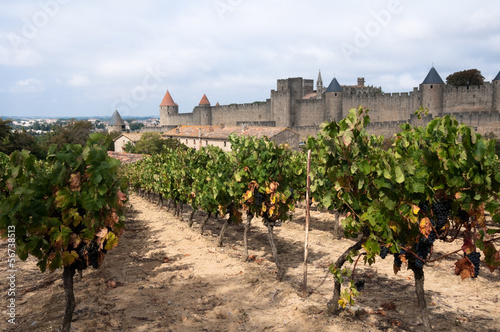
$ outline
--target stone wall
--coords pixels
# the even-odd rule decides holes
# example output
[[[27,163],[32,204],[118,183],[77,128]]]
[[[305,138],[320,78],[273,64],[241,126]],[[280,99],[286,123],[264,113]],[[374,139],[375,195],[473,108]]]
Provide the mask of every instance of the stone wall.
[[[318,131],[319,125],[325,121],[337,121],[346,116],[349,110],[361,106],[368,108],[371,121],[369,129],[372,133],[381,134],[385,136],[396,133],[402,123],[415,121],[414,112],[422,106],[429,108],[429,114],[434,117],[452,113],[459,121],[476,128],[480,131],[500,131],[500,116],[500,81],[486,82],[481,86],[459,87],[448,86],[444,84],[423,84],[409,92],[395,93],[383,93],[381,88],[370,86],[344,86],[342,92],[321,93],[314,98],[303,99],[305,95],[314,92],[314,81],[297,77],[277,80],[277,89],[270,92],[271,97],[264,102],[205,107],[196,106],[192,113],[171,114],[168,121],[162,121],[162,129],[167,123],[169,128],[176,125],[217,125],[224,124],[229,126],[246,124],[250,125],[287,127],[296,130],[303,138]],[[160,112],[160,117],[164,116],[166,112]]]
[[[265,102],[260,102],[240,104],[236,104],[217,106],[211,107],[212,117],[212,125],[217,125],[224,124],[228,126],[233,126],[237,125],[237,122],[252,122],[256,121],[259,122],[272,121],[271,110],[271,102],[269,99]]]

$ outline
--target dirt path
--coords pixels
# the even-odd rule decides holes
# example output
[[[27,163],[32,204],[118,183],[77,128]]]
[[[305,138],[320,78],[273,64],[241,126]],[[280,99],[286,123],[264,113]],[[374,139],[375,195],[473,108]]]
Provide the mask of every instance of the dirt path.
[[[72,331],[337,331],[421,331],[416,314],[416,300],[411,271],[402,270],[394,277],[391,257],[372,266],[358,265],[356,279],[365,279],[366,287],[354,308],[358,313],[344,312],[337,317],[326,317],[324,310],[333,289],[333,278],[328,271],[329,264],[353,242],[348,240],[337,240],[332,237],[331,215],[313,211],[310,237],[310,259],[308,280],[311,294],[305,299],[300,298],[303,266],[303,217],[286,224],[275,232],[281,259],[287,270],[285,280],[280,283],[275,280],[276,270],[267,238],[266,230],[260,219],[254,219],[249,238],[249,253],[253,259],[247,263],[241,262],[243,226],[229,226],[223,248],[215,247],[215,240],[223,223],[210,218],[203,235],[199,234],[199,222],[206,216],[202,213],[196,214],[192,230],[169,212],[135,195],[131,195],[127,217],[127,225],[119,246],[109,253],[101,269],[84,271],[83,278],[75,277],[75,292],[77,304],[72,325]],[[454,262],[452,258],[426,269],[426,293],[433,327],[437,331],[500,331],[500,272],[490,273],[483,267],[477,280],[461,280],[453,274]],[[64,312],[64,295],[61,278],[36,290],[27,289],[54,278],[54,274],[40,274],[32,258],[25,262],[17,262],[17,325],[15,331],[58,331]],[[5,315],[2,319],[2,331],[10,330]],[[0,266],[0,276],[6,275],[6,266]],[[6,288],[2,282],[2,299],[6,298]],[[2,242],[0,252],[6,253],[6,246]],[[298,210],[295,216],[304,216],[303,210]],[[444,252],[445,247],[441,245],[437,249]],[[186,219],[190,211],[185,211],[184,215]]]

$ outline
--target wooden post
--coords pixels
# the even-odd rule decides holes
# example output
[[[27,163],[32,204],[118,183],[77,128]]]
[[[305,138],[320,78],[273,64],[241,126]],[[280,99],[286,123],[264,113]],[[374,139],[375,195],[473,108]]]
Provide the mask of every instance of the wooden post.
[[[308,237],[309,233],[310,211],[310,206],[309,202],[310,198],[310,180],[309,173],[310,175],[311,157],[311,150],[308,150],[307,167],[307,175],[306,173],[307,178],[306,189],[306,206],[305,229],[305,238],[304,261],[304,265],[303,288],[303,298],[307,297],[307,272],[308,250]]]

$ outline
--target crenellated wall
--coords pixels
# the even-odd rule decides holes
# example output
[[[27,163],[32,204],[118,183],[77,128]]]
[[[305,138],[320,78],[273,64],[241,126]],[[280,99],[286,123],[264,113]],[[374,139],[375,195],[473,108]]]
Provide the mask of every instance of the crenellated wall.
[[[471,126],[484,133],[500,132],[500,104],[500,80],[495,80],[491,83],[487,82],[480,86],[458,87],[444,85],[439,77],[439,83],[421,84],[411,92],[393,93],[383,93],[381,87],[364,86],[364,79],[353,86],[343,86],[335,92],[314,91],[314,80],[296,77],[277,80],[277,88],[270,91],[270,98],[263,102],[210,106],[196,106],[192,113],[178,113],[177,109],[160,108],[160,122],[163,128],[171,128],[177,125],[236,125],[240,124],[285,127],[291,128],[305,137],[318,131],[321,123],[325,121],[337,121],[346,116],[349,110],[361,106],[369,109],[371,123],[368,129],[374,134],[391,135],[400,130],[399,126],[404,123],[416,123],[415,111],[421,107],[428,108],[430,118],[451,113],[461,122]]]

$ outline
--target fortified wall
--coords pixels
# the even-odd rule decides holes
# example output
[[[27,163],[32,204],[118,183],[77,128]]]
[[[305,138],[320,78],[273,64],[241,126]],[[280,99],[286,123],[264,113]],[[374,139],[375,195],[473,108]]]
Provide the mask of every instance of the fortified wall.
[[[422,124],[413,114],[421,107],[428,108],[429,114],[426,121],[434,117],[450,114],[456,117],[458,121],[473,127],[482,134],[493,132],[500,138],[500,71],[492,82],[486,82],[480,86],[456,87],[445,84],[435,69],[431,69],[421,84],[412,91],[399,93],[383,93],[381,87],[365,86],[363,78],[358,78],[357,85],[341,85],[334,77],[328,87],[324,87],[320,73],[314,88],[314,80],[298,77],[278,80],[276,90],[271,90],[269,99],[262,102],[211,106],[205,94],[191,113],[179,113],[179,108],[168,91],[160,105],[160,123],[162,131],[167,131],[179,125],[225,125],[270,126],[287,127],[298,132],[303,138],[317,133],[322,122],[329,121],[338,121],[345,117],[350,109],[362,106],[368,108],[371,122],[367,130],[374,134],[389,136],[400,130],[399,126],[405,123]]]

